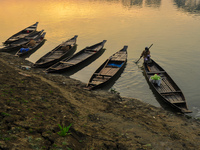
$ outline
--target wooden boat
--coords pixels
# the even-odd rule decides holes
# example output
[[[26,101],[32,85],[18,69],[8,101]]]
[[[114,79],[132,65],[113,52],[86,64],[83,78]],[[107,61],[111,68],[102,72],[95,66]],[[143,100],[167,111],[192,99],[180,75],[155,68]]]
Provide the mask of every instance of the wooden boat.
[[[76,34],[74,37],[60,44],[52,50],[43,56],[38,60],[34,63],[33,67],[48,67],[54,64],[68,56],[72,55],[75,51],[74,50],[76,46],[76,41],[78,36]]]
[[[32,34],[25,37],[26,38],[22,38],[18,40],[15,40],[17,41],[10,43],[12,44],[8,44],[0,48],[0,52],[11,52],[16,51],[23,47],[23,45],[25,45],[32,39],[34,39],[41,35],[41,33],[45,30],[40,30],[42,31],[37,31]]]
[[[107,40],[103,40],[102,42],[96,44],[85,48],[73,55],[73,56],[69,58],[65,58],[60,61],[57,63],[46,69],[45,72],[61,72],[66,71],[72,68],[81,64],[82,63],[83,63],[93,57],[99,53],[102,48],[103,50],[104,45],[106,41]]]
[[[46,34],[46,32],[44,32],[42,33],[34,39],[30,40],[29,43],[28,43],[18,50],[18,51],[15,55],[15,56],[19,56],[19,57],[30,53],[36,50],[44,44],[45,40],[44,38]]]
[[[190,109],[189,111],[188,109],[184,95],[181,90],[168,74],[166,71],[153,60],[152,59],[152,63],[149,64],[143,63],[144,69],[144,73],[148,81],[153,88],[154,90],[155,88],[156,93],[161,96],[162,99],[171,106],[177,111],[184,113],[191,113]],[[149,80],[152,75],[153,77],[156,73],[158,75],[161,77],[161,81],[160,86],[159,86],[151,81],[152,80]]]
[[[105,85],[114,78],[118,75],[122,73],[122,71],[125,67],[127,60],[127,50],[128,46],[124,46],[123,48],[111,56],[94,72],[89,81],[86,87],[86,88],[90,89],[90,90],[99,88]]]
[[[13,35],[10,37],[4,42],[3,43],[3,44],[7,45],[5,44],[10,44],[14,42],[27,36],[32,34],[37,30],[38,22],[36,22],[36,23],[30,26],[29,26],[26,28]]]

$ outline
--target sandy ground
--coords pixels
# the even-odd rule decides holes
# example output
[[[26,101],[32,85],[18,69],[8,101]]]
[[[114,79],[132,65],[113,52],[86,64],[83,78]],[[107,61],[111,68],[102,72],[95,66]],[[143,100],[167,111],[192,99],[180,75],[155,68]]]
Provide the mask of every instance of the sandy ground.
[[[32,64],[24,59],[15,57],[12,55],[4,53],[0,53],[0,149],[3,150],[152,150],[200,150],[200,121],[185,115],[171,112],[155,107],[133,98],[125,98],[116,93],[111,93],[107,91],[89,91],[84,89],[85,84],[65,76],[57,74],[47,74],[43,73],[42,69],[32,68],[25,68],[22,66],[31,66]],[[63,127],[70,127],[66,135],[62,136],[60,131],[59,124]]]

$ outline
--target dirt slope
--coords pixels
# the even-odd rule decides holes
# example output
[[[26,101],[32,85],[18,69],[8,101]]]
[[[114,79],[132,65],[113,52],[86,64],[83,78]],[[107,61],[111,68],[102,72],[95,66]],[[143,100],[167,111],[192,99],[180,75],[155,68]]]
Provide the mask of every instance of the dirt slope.
[[[44,74],[41,69],[29,68],[23,70],[22,66],[31,66],[31,63],[22,59],[6,53],[0,53],[0,149],[5,150],[96,150],[141,150],[145,149],[160,150],[196,150],[200,149],[200,125],[199,121],[180,114],[176,114],[147,104],[135,99],[123,98],[116,94],[112,94],[106,91],[88,91],[84,89],[85,84],[73,79],[57,74]],[[62,126],[68,126],[72,124],[69,130],[69,134],[63,137],[58,134],[60,130],[58,124]]]

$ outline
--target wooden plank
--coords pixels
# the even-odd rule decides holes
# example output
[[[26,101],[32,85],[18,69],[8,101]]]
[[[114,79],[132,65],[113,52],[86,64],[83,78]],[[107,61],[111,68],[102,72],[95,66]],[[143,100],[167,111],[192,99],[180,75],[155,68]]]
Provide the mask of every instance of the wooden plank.
[[[65,53],[65,51],[57,51],[52,54],[54,55],[55,54],[59,54],[59,55],[63,53]]]
[[[107,77],[112,77],[112,75],[104,74],[106,75],[101,74],[100,76],[104,77],[102,78]]]
[[[60,61],[60,63],[69,64],[73,64],[71,65],[75,64],[73,63],[62,61]]]
[[[102,83],[104,81],[93,81],[89,84],[93,84],[97,85]]]
[[[105,74],[103,75],[106,75],[113,76],[119,69],[120,68],[112,68]]]
[[[173,93],[168,92],[168,93],[161,94],[166,97],[171,101],[169,102],[173,103],[175,101],[183,101],[183,100],[180,95],[176,95],[179,93],[175,93],[171,92]]]
[[[176,91],[172,92],[173,91],[169,92],[164,92],[160,94],[166,94],[177,93],[181,93],[181,91]]]
[[[166,90],[163,85],[162,83],[160,86],[160,91],[164,92],[166,92]],[[162,92],[160,92],[160,93],[161,93]]]
[[[173,95],[176,97],[175,98],[179,101],[182,101],[183,99],[180,94],[179,96],[178,93]]]
[[[124,61],[126,59],[127,53],[126,55],[123,51],[120,55],[119,53],[114,55],[112,58],[112,60],[117,61]]]
[[[157,73],[161,74],[159,73],[165,73],[165,71],[151,71],[146,73],[149,75],[152,74],[159,74]],[[151,69],[153,68],[149,68],[147,69]]]
[[[53,59],[57,59],[61,57],[48,57],[43,60]]]
[[[166,96],[166,98],[169,102],[173,102],[174,100],[172,96],[171,95],[167,95],[169,96]]]
[[[172,85],[173,84],[169,84],[171,83],[165,78],[163,80],[169,88],[170,90],[174,92],[175,91],[176,91]]]
[[[148,70],[151,72],[151,68],[147,65]],[[149,73],[148,71],[147,75]]]
[[[105,67],[107,68],[105,68],[98,74],[107,74],[107,71],[108,73],[111,68]]]
[[[156,66],[149,66],[152,72],[153,71],[160,71],[154,67]]]
[[[172,103],[176,104],[181,103],[185,103],[185,101],[173,101]]]
[[[162,79],[161,84],[162,89],[163,87],[163,91],[167,92],[171,91],[168,87],[165,82],[164,83]]]

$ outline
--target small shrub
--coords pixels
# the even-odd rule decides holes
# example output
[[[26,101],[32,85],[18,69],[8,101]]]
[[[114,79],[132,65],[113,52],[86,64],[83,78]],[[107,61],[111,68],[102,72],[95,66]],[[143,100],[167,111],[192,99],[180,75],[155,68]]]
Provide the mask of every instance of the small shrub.
[[[58,125],[60,129],[60,131],[56,133],[60,134],[59,135],[64,137],[65,136],[71,134],[70,132],[69,134],[69,130],[72,124],[71,124],[68,126],[63,127],[65,126],[62,127],[59,123]]]
[[[3,116],[10,116],[10,114],[3,112],[0,114]]]

